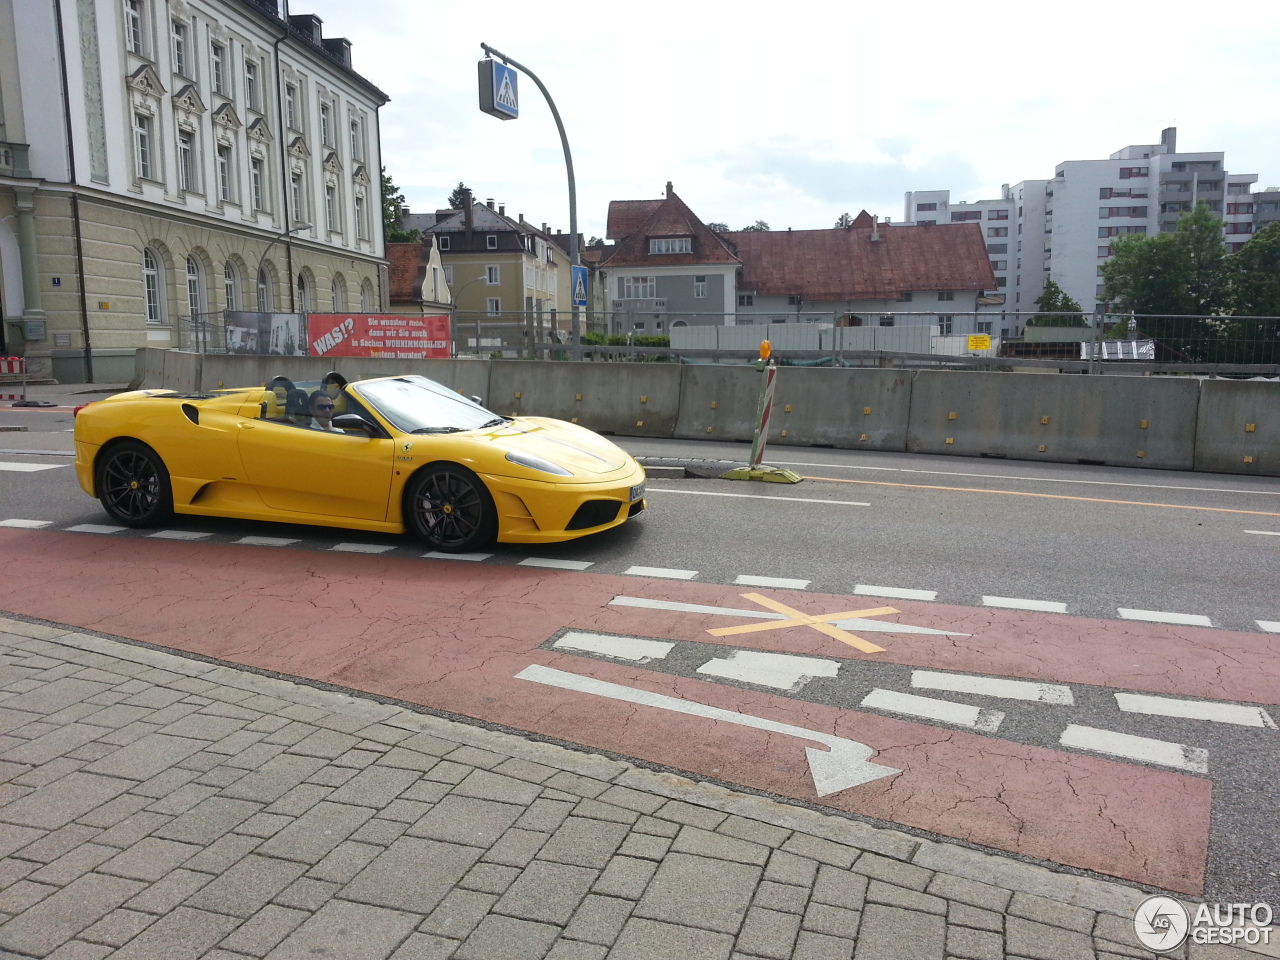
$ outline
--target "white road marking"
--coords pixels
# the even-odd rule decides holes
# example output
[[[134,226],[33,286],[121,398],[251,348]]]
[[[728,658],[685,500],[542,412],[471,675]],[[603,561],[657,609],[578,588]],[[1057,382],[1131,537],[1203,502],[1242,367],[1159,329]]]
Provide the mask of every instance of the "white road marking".
[[[1020,609],[1046,612],[1067,613],[1067,604],[1059,602],[992,596],[983,595],[983,606],[1016,609]]]
[[[204,532],[177,530],[163,530],[147,535],[151,538],[178,540],[186,540],[190,541],[203,539],[212,535],[211,533]]]
[[[678,490],[674,489],[647,487],[647,493],[669,493],[723,497],[815,503],[865,507],[869,507],[870,503],[839,500],[758,495],[711,491]]]
[[[333,551],[366,554],[380,554],[388,552],[396,548],[394,545],[385,545],[347,542],[337,544],[330,548]]]
[[[37,472],[51,469],[55,469],[66,466],[66,464],[36,464],[16,462],[0,462],[0,471],[21,472]]]
[[[1212,721],[1246,726],[1276,729],[1276,724],[1268,713],[1259,706],[1216,702],[1194,701],[1116,692],[1115,697],[1120,710],[1131,713]]]
[[[937,591],[899,588],[859,584],[854,589],[854,595],[871,596],[900,599],[908,599],[926,601],[935,601],[937,596]]]
[[[577,632],[570,632],[555,643],[554,648],[578,650],[641,663],[646,663],[652,660],[665,658],[676,644],[648,639]]]
[[[593,562],[583,561],[565,560],[553,558],[530,557],[520,561],[518,565],[555,569],[574,570],[580,571],[592,566]]]
[[[51,525],[53,521],[18,519],[8,519],[0,522],[0,527],[5,527],[31,529],[39,529]]]
[[[825,796],[901,772],[899,769],[868,762],[875,751],[865,744],[824,733],[720,708],[690,700],[685,700],[531,664],[517,674],[516,678],[574,691],[747,727],[824,744],[828,749],[805,748],[817,796]]]
[[[1264,631],[1272,633],[1280,633],[1280,621],[1273,621],[1255,620],[1256,624]]]
[[[65,528],[70,532],[80,532],[98,534],[113,534],[125,531],[127,527],[93,524],[83,524]]]
[[[1280,531],[1245,530],[1244,533],[1258,535],[1263,535],[1280,536]]]
[[[862,707],[875,709],[967,727],[981,732],[994,733],[999,727],[1004,717],[1004,712],[876,688],[861,701]]]
[[[480,562],[489,559],[494,554],[486,553],[451,553],[439,551],[431,551],[423,555],[425,558],[442,559],[459,560],[475,562]]]
[[[1118,614],[1123,619],[1180,625],[1211,627],[1212,623],[1208,617],[1198,615],[1184,614],[1168,612],[1118,608]]]
[[[611,605],[635,607],[688,613],[720,615],[761,619],[788,619],[786,615],[757,609],[742,609],[693,604],[667,600],[621,596],[617,596],[610,601]],[[969,634],[938,630],[910,625],[859,618],[853,618],[835,622],[835,626],[850,631],[925,634],[949,636],[969,636]]]
[[[1207,775],[1208,765],[1208,751],[1202,748],[1192,748],[1185,745],[1085,726],[1072,724],[1067,726],[1060,738],[1061,745],[1123,758],[1142,761]]]
[[[245,536],[233,542],[238,544],[262,546],[282,547],[299,542],[301,542],[297,539],[271,537],[265,536]]]
[[[697,672],[753,684],[794,691],[815,676],[834,677],[838,675],[839,665],[836,661],[753,651],[736,650],[729,657],[714,659],[699,667]]]
[[[647,577],[684,580],[691,580],[697,575],[698,571],[642,566],[632,566],[623,572],[626,575],[643,576]]]
[[[733,582],[737,585],[803,590],[808,587],[811,581],[803,579],[780,578],[746,575],[738,575]]]
[[[1070,687],[1064,685],[1048,684],[998,678],[943,673],[923,670],[914,670],[912,674],[912,687],[924,688],[1062,705],[1074,705],[1074,700]]]

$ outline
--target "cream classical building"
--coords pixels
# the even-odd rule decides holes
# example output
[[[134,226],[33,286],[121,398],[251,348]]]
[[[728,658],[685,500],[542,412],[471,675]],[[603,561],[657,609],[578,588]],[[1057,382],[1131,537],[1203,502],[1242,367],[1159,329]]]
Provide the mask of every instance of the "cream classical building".
[[[382,308],[387,298],[381,216],[378,109],[388,98],[353,69],[349,41],[323,36],[319,17],[283,14],[277,0],[0,0],[0,292],[7,354],[26,353],[32,375],[109,382],[130,380],[136,348],[190,346],[197,331],[220,331],[221,310],[305,313]]]

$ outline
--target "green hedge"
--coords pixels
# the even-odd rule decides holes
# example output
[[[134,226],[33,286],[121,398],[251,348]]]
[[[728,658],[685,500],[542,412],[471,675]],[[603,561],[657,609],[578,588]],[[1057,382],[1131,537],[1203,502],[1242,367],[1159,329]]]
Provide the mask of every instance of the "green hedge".
[[[666,336],[635,336],[628,339],[628,335],[612,335],[596,332],[592,332],[581,335],[581,342],[586,345],[595,346],[609,346],[624,347],[630,345],[642,347],[653,347],[670,348],[670,338]]]

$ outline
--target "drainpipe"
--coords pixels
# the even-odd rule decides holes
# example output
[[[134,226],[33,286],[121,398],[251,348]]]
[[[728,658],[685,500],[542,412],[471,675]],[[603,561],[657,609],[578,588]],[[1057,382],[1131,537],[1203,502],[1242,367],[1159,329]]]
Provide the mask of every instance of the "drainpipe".
[[[292,217],[289,207],[289,198],[291,179],[288,166],[280,70],[279,49],[281,43],[288,38],[287,20],[284,33],[273,42],[273,59],[276,91],[277,123],[282,176],[281,184],[283,201],[282,206],[286,232],[292,224]],[[291,241],[286,233],[284,241],[288,278],[287,283],[290,313],[296,313],[295,295],[296,291],[293,270]]]

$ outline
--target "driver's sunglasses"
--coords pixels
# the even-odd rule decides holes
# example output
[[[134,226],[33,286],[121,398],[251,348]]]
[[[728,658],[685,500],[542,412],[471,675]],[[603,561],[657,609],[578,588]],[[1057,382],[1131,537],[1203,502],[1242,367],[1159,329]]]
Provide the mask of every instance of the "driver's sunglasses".
[[[313,409],[322,410],[331,410],[335,409],[335,405],[331,403],[329,404],[316,404]]]

